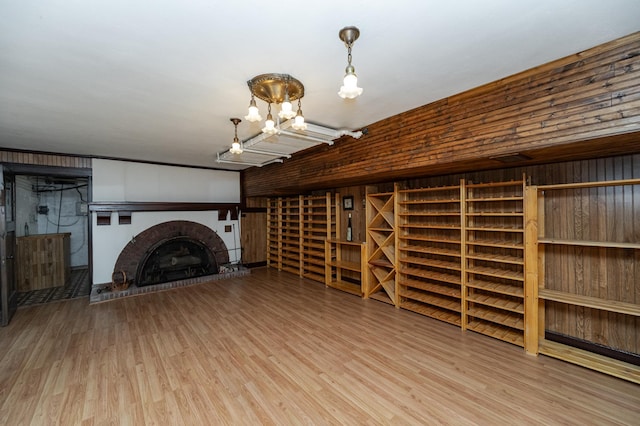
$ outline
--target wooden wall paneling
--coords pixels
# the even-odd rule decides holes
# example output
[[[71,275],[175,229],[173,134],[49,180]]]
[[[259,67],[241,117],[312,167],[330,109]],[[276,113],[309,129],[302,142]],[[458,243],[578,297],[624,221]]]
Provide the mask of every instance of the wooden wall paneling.
[[[590,146],[585,154],[594,157],[640,151],[640,143],[627,136],[640,133],[640,56],[634,54],[640,47],[640,32],[600,46],[398,115],[368,126],[369,133],[359,141],[343,138],[330,147],[323,147],[292,158],[285,164],[247,170],[244,176],[247,193],[269,193],[290,188],[290,175],[298,173],[300,185],[319,188],[323,185],[339,186],[339,182],[371,183],[401,179],[422,174],[443,174],[463,168],[474,170],[501,167],[492,157],[516,153],[539,155],[530,161],[539,163],[557,161],[556,152],[583,159],[582,148]],[[626,144],[609,144],[609,138],[627,137]]]
[[[269,200],[265,197],[253,197],[245,200],[245,204],[241,209],[240,225],[241,229],[240,237],[240,241],[242,253],[242,263],[246,265],[253,266],[263,265],[267,263],[268,257],[268,252],[265,248],[268,244],[269,229],[268,224],[268,212],[267,205]]]
[[[338,206],[340,227],[341,233],[337,235],[337,239],[342,240],[346,239],[347,224],[349,212],[352,218],[352,237],[354,242],[364,242],[366,239],[366,217],[365,206],[363,202],[366,198],[366,186],[354,186],[339,188],[335,191],[338,197]],[[361,261],[360,254],[357,250],[345,250],[342,254],[344,260],[356,263]],[[349,270],[343,270],[343,279],[351,279],[355,282],[360,282],[361,279],[360,274]],[[343,197],[353,196],[353,210],[345,210],[343,207]]]
[[[242,255],[241,259],[243,264],[247,265],[258,264],[264,264],[267,260],[267,256],[263,248],[267,245],[267,238],[269,234],[267,226],[267,212],[241,212],[241,243]]]
[[[55,167],[80,168],[91,169],[91,158],[87,157],[63,155],[57,154],[36,153],[32,152],[13,150],[0,150],[0,162],[5,163],[10,163],[28,165],[48,166]]]

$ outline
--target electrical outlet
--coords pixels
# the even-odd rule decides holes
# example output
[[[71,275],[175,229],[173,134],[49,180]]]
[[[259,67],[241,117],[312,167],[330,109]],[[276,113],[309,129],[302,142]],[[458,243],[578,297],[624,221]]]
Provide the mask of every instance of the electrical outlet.
[[[42,206],[38,206],[37,210],[38,214],[48,215],[49,210],[48,206],[44,205],[40,205]]]

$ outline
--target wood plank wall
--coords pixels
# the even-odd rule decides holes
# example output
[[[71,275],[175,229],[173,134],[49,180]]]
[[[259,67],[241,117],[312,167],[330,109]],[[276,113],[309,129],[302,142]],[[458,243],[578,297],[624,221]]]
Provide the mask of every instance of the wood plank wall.
[[[91,158],[86,157],[59,155],[55,154],[27,152],[8,150],[0,150],[0,163],[8,163],[45,166],[75,168],[82,168],[91,169]]]
[[[423,175],[439,175],[465,171],[504,167],[492,157],[523,152],[532,158],[527,164],[538,164],[567,159],[580,159],[640,152],[640,32],[622,38],[451,97],[397,115],[368,126],[369,133],[358,140],[343,138],[331,146],[322,146],[297,155],[281,164],[249,169],[243,172],[243,187],[245,196],[292,194],[304,188],[309,190],[388,181]]]
[[[576,240],[640,243],[640,185],[545,191],[545,232],[546,238]],[[566,246],[547,246],[545,258],[545,287],[565,292],[617,301],[636,303],[640,300],[640,250],[628,249]],[[640,354],[640,318],[598,310],[549,302],[546,306],[546,322],[548,330],[631,353]],[[640,157],[629,157],[604,159],[557,172],[561,172],[575,180],[587,182],[633,178],[640,178]]]
[[[258,197],[256,198],[247,200],[246,208],[241,213],[241,225],[240,241],[242,250],[241,259],[243,264],[248,265],[254,265],[266,262],[266,251],[267,219],[266,210],[267,202],[266,198]]]
[[[640,188],[635,187],[583,189],[571,193],[561,192],[546,205],[545,220],[546,234],[559,238],[632,242],[640,242]],[[626,250],[614,254],[611,249],[591,249],[582,247],[557,249],[547,257],[545,277],[547,288],[635,303],[640,299],[640,251]],[[530,184],[541,185],[640,178],[640,153],[621,156],[484,171],[479,171],[432,177],[420,177],[399,181],[404,187],[411,188],[457,185],[461,178],[475,183],[520,180],[524,172]],[[640,354],[640,318],[606,313],[600,311],[548,303],[547,308],[547,329],[551,331],[635,354]],[[353,195],[355,209],[353,216],[354,236],[365,235],[365,211],[360,211],[366,186],[351,186],[325,190],[337,192],[340,196]],[[393,190],[393,183],[387,182],[368,186],[369,192],[387,192]],[[260,246],[264,253],[265,244]],[[343,220],[345,211],[341,209]]]

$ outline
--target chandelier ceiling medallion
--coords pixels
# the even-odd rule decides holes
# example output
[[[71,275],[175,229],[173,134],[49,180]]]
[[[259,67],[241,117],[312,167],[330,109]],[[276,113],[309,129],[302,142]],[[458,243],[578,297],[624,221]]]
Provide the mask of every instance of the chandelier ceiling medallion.
[[[279,118],[285,120],[295,118],[294,122],[291,127],[297,130],[305,130],[306,126],[301,108],[301,99],[304,95],[304,85],[297,79],[288,74],[269,73],[258,75],[247,82],[251,94],[251,98],[248,115],[244,118],[251,122],[257,122],[262,120],[255,99],[256,98],[263,100],[268,104],[268,112],[262,132],[268,134],[275,134],[278,130],[273,119],[271,112],[272,104],[280,105]],[[293,106],[291,102],[298,100],[298,107],[297,111],[293,111]]]

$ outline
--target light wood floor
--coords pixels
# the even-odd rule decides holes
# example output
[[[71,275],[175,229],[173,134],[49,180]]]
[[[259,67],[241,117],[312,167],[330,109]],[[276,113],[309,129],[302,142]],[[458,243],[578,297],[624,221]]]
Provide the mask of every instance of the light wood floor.
[[[640,424],[640,386],[553,359],[526,355],[523,349],[371,300],[364,300],[273,269],[259,268],[249,276],[93,305],[82,299],[20,309],[10,325],[0,330],[0,423],[9,425],[176,424],[485,424],[489,425],[544,424]]]

